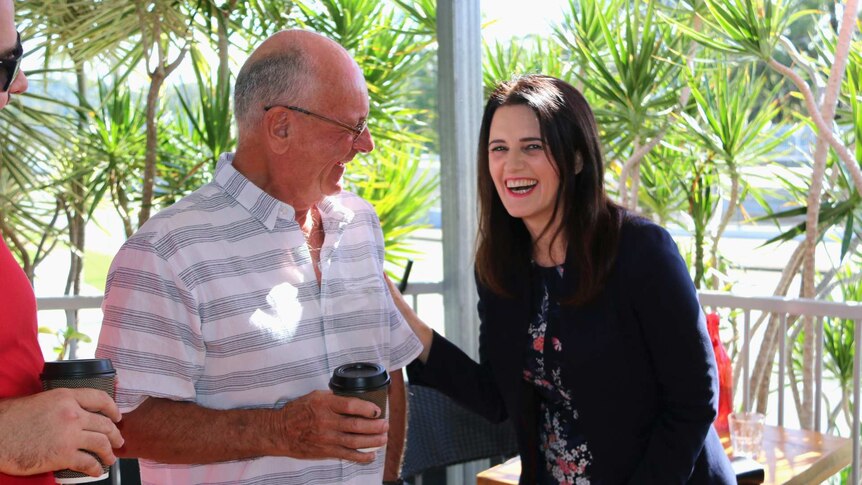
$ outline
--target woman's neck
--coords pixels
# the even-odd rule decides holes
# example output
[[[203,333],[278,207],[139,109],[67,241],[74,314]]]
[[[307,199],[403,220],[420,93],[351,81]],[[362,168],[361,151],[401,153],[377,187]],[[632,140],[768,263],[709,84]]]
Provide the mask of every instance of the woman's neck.
[[[565,233],[560,233],[555,239],[554,236],[556,229],[550,229],[537,239],[533,238],[533,252],[532,257],[536,264],[543,267],[551,267],[563,264],[565,262],[567,249],[567,241]]]

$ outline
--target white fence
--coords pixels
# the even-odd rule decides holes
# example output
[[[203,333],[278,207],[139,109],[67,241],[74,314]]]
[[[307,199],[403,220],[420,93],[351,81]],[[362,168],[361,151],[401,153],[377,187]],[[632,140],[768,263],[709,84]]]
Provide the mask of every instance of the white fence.
[[[768,314],[779,319],[779,338],[777,374],[777,425],[784,425],[786,404],[785,393],[787,382],[786,370],[788,355],[788,320],[793,317],[817,317],[817,337],[815,381],[815,428],[820,430],[823,413],[823,367],[824,359],[823,348],[825,319],[837,318],[855,321],[853,370],[852,411],[852,425],[849,430],[853,443],[853,458],[850,484],[860,485],[860,467],[862,460],[860,453],[860,390],[860,373],[862,365],[862,306],[858,303],[841,303],[773,297],[747,297],[715,292],[700,292],[701,303],[707,308],[720,309],[742,314],[741,349],[737,356],[741,360],[742,380],[741,385],[743,393],[742,406],[749,411],[752,403],[750,385],[752,350],[751,342],[758,334],[752,331],[752,314],[759,316]],[[38,299],[39,310],[66,310],[67,321],[72,321],[74,310],[99,308],[102,297],[54,297]],[[411,283],[407,292],[415,308],[418,303],[418,295],[442,294],[442,283]]]
[[[700,292],[701,303],[706,307],[741,311],[743,317],[741,347],[738,357],[741,361],[743,400],[745,410],[751,410],[750,380],[752,355],[751,342],[756,335],[752,330],[752,312],[777,317],[779,324],[778,359],[777,394],[777,424],[782,427],[785,423],[787,377],[786,373],[788,354],[788,320],[792,317],[812,317],[817,318],[816,333],[815,380],[815,430],[820,431],[823,412],[823,377],[824,355],[823,351],[825,319],[836,318],[854,321],[854,336],[852,408],[852,424],[849,431],[853,442],[853,457],[850,484],[860,485],[860,466],[862,462],[860,455],[860,391],[860,370],[862,362],[862,305],[856,302],[844,303],[774,297],[746,297],[716,292]]]

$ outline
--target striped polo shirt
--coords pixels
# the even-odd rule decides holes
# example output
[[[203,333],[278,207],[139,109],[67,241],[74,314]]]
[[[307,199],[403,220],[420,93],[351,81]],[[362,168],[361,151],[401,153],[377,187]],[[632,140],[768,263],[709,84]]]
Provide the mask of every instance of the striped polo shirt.
[[[376,362],[393,371],[406,365],[420,353],[422,346],[393,304],[383,278],[384,244],[379,221],[371,205],[352,193],[343,192],[318,203],[326,237],[320,253],[321,281],[318,285],[309,251],[292,207],[269,196],[233,168],[231,154],[221,155],[214,180],[150,219],[121,248],[110,268],[103,305],[104,318],[96,356],[110,358],[118,371],[117,403],[124,414],[133,410],[148,396],[193,402],[212,409],[275,408],[315,390],[327,389],[329,376],[336,367],[351,362]],[[202,483],[215,484],[380,484],[386,450],[379,450],[374,464],[362,465],[340,460],[299,460],[277,456],[205,465],[168,465],[141,459],[142,482],[161,485]]]

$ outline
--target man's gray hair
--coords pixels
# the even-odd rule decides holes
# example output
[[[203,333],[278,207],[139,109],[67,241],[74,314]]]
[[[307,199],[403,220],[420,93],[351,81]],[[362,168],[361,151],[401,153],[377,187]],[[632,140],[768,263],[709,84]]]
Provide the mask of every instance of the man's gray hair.
[[[300,49],[290,48],[281,52],[245,64],[236,79],[234,94],[235,114],[239,127],[252,126],[262,118],[265,106],[299,101],[308,97],[313,83],[309,82],[313,69],[306,55]]]

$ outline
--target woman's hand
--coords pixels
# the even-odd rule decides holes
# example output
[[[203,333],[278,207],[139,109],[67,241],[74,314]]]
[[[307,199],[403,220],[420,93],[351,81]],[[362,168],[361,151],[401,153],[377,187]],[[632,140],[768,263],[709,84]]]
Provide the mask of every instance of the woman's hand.
[[[423,345],[424,349],[418,358],[422,363],[426,363],[429,353],[433,338],[433,332],[431,328],[421,320],[411,307],[404,299],[402,295],[388,276],[383,274],[389,288],[394,303],[411,328]]]

